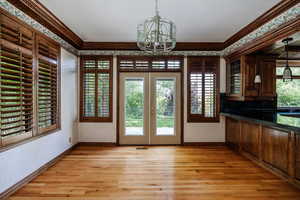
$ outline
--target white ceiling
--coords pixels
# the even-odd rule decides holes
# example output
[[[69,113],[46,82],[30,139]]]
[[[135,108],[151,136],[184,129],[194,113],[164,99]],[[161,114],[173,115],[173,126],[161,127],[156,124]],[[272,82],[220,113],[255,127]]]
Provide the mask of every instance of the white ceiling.
[[[177,41],[182,42],[223,42],[242,28],[253,21],[262,14],[276,4],[281,0],[159,0],[159,7],[161,16],[172,20],[177,25]],[[144,20],[154,15],[154,0],[39,0],[73,31],[85,41],[96,42],[132,42],[136,41],[136,26]]]

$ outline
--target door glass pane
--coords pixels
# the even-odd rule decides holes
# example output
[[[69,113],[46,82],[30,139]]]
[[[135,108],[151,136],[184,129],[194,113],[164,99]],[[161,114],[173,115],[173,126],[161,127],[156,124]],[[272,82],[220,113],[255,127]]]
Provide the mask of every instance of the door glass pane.
[[[176,83],[175,79],[171,78],[173,79],[156,79],[156,135],[175,135],[175,111],[176,87]]]
[[[140,136],[144,135],[144,79],[142,78],[129,78],[125,80],[125,135],[128,136]]]

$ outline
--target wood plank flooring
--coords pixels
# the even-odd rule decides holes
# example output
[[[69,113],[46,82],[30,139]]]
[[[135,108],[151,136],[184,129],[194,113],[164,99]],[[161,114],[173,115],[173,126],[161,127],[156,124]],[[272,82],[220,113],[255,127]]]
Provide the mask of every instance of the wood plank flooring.
[[[267,171],[257,166],[250,161],[240,156],[223,146],[217,147],[151,147],[147,150],[138,150],[134,147],[101,147],[79,146],[55,165],[21,189],[9,199],[14,200],[63,200],[67,199],[72,200],[174,200],[264,200],[300,200],[300,191]]]

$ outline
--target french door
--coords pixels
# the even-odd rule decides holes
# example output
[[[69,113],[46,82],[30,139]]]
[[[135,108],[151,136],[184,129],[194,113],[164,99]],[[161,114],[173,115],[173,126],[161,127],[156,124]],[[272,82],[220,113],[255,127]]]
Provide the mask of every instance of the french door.
[[[122,144],[148,145],[171,144],[180,144],[181,138],[181,112],[180,108],[181,102],[181,78],[180,73],[151,73],[120,73],[120,96],[120,100],[119,137],[119,143]]]

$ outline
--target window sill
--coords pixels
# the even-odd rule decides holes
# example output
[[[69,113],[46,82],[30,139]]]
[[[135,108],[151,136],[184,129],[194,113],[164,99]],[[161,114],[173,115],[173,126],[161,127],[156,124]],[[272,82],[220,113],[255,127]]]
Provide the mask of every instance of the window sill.
[[[20,141],[6,145],[7,146],[0,147],[0,153],[10,150],[17,147],[33,141],[38,139],[49,135],[57,132],[61,130],[61,128],[56,128],[58,129],[53,130],[43,133],[36,135],[32,137],[30,137]]]
[[[196,117],[191,117],[187,119],[187,122],[190,123],[219,123],[220,121],[219,115],[218,117],[212,118]]]
[[[108,117],[110,118],[97,118],[99,119],[95,118],[81,118],[79,121],[79,123],[111,123],[113,122],[112,118]]]

